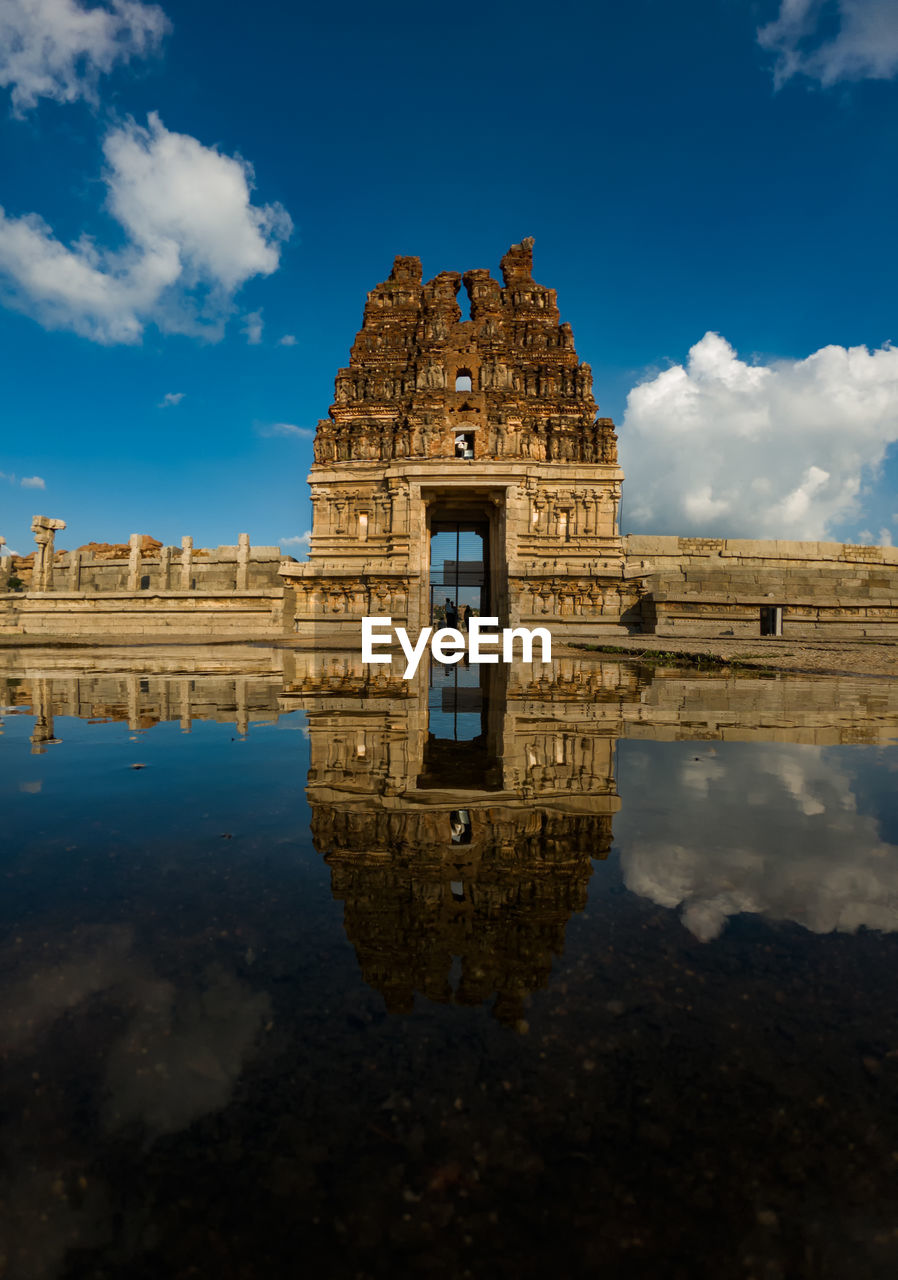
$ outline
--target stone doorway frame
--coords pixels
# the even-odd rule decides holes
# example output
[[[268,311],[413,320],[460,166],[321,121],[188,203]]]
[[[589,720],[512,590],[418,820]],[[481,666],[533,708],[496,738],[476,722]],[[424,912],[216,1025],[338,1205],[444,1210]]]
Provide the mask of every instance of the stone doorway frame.
[[[484,571],[489,590],[489,608],[485,616],[498,616],[500,627],[508,625],[508,560],[506,546],[506,489],[488,486],[450,484],[444,485],[426,484],[421,487],[423,514],[424,547],[420,560],[421,569],[419,607],[419,616],[424,626],[429,624],[431,603],[430,558],[434,524],[448,523],[477,526],[484,539]]]

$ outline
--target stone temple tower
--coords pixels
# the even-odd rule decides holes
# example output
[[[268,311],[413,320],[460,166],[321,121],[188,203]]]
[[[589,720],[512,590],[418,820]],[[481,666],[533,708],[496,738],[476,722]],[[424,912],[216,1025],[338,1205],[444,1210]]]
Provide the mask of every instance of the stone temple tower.
[[[590,366],[578,360],[570,324],[561,323],[554,291],[533,281],[531,238],[510,248],[501,261],[502,285],[484,269],[441,273],[425,284],[419,258],[397,256],[389,279],[371,290],[347,368],[339,370],[329,418],[318,423],[310,481],[314,514],[309,561],[282,565],[281,573],[296,592],[296,630],[316,641],[358,645],[363,615],[389,616],[411,633],[441,618],[447,584],[462,581],[478,612],[513,626],[549,625],[559,637],[580,638],[616,631],[635,591],[625,579],[618,515],[622,480],[612,420],[597,417]],[[454,532],[468,537],[466,554],[435,563],[430,540]],[[456,296],[463,282],[470,302],[470,319],[463,320]]]

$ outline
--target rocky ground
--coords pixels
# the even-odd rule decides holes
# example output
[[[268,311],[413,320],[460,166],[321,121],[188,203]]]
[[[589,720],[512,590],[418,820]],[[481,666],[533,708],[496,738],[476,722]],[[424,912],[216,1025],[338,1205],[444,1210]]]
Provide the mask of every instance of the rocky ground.
[[[787,638],[717,638],[713,639],[675,638],[650,635],[632,635],[604,643],[598,640],[589,650],[601,653],[632,654],[634,658],[644,655],[648,661],[673,663],[709,660],[743,668],[828,674],[855,674],[893,677],[898,676],[898,641],[862,640],[791,640]],[[570,647],[569,652],[584,652],[583,648]],[[559,653],[563,651],[559,645],[554,650]]]

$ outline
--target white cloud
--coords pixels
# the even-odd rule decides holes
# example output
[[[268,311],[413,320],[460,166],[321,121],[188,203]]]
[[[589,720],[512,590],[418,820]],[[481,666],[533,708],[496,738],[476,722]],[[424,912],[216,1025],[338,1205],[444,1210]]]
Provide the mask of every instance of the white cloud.
[[[307,530],[303,534],[290,537],[280,538],[279,543],[284,546],[294,546],[298,547],[310,545],[311,537],[311,530]]]
[[[156,407],[164,408],[176,406],[185,398],[185,393],[181,392],[165,394],[163,398]]]
[[[258,429],[260,434],[265,437],[280,436],[307,439],[313,439],[315,435],[315,430],[288,423],[279,422],[274,424],[261,425]]]
[[[281,205],[254,206],[251,202],[253,171],[243,159],[228,157],[188,136],[167,131],[156,114],[150,114],[147,129],[130,122],[111,130],[104,143],[108,209],[129,235],[125,248],[103,249],[86,236],[67,248],[37,214],[8,218],[0,208],[0,280],[5,284],[5,300],[49,328],[67,328],[100,343],[139,342],[145,325],[152,322],[165,331],[219,338],[235,292],[252,276],[271,274],[279,266],[280,242],[289,235],[293,225]]]
[[[29,477],[23,477],[20,483],[22,488],[33,489],[38,489],[42,490],[46,489],[46,485],[45,480],[41,477],[36,475]]]
[[[283,346],[296,346],[297,340],[295,336],[291,334],[284,334],[278,341],[278,345]]]
[[[245,336],[249,345],[261,345],[263,328],[262,311],[259,310],[254,312],[248,313],[244,316],[243,323],[242,332]]]
[[[7,473],[0,471],[0,480],[5,480],[11,484],[16,484],[16,477],[14,473]]]
[[[879,466],[890,442],[898,439],[898,350],[887,344],[878,350],[826,346],[805,359],[750,365],[739,359],[731,346],[718,334],[708,333],[690,350],[686,365],[675,365],[630,391],[620,435],[622,460],[626,476],[624,521],[631,531],[762,538],[820,539],[831,526],[856,514],[863,475]]]
[[[82,98],[95,102],[98,76],[110,72],[115,65],[151,53],[171,27],[161,7],[132,0],[115,0],[87,8],[77,0],[2,0],[0,7],[0,87],[11,89],[13,111],[20,116],[44,97],[67,103]]]
[[[877,542],[879,546],[889,546],[893,545],[893,540],[891,532],[889,528],[884,526],[879,531]]]
[[[820,21],[827,15],[824,0],[782,0],[777,19],[758,30],[758,40],[762,47],[776,54],[774,81],[777,89],[793,76],[801,74],[817,80],[826,88],[842,80],[887,79],[898,73],[898,8],[893,0],[835,0],[840,29],[828,39]]]

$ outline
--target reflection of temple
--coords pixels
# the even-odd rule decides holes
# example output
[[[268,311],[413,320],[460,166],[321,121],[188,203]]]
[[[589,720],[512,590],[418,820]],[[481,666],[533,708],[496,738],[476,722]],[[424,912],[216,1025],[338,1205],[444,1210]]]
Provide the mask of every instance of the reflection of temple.
[[[186,733],[195,721],[211,720],[234,724],[240,734],[247,734],[250,724],[276,720],[283,683],[283,653],[231,646],[227,656],[201,649],[124,655],[109,651],[99,661],[94,654],[88,667],[76,655],[42,654],[37,671],[0,682],[0,702],[29,708],[36,719],[31,739],[33,754],[43,754],[47,746],[61,741],[55,735],[55,717],[74,717],[92,722],[124,721],[133,732],[176,720]]]
[[[331,865],[333,894],[344,901],[346,933],[355,946],[365,980],[382,992],[390,1011],[410,1011],[416,991],[434,1000],[478,1005],[496,995],[495,1016],[512,1023],[521,1017],[524,997],[546,983],[554,957],[562,953],[567,921],[585,905],[592,858],[608,855],[613,813],[620,807],[614,783],[614,738],[601,714],[609,699],[634,694],[639,683],[634,669],[615,668],[626,689],[610,690],[601,671],[571,683],[558,663],[544,667],[542,680],[500,667],[431,667],[413,685],[375,688],[362,698],[348,658],[322,673],[318,697],[304,684],[311,748],[308,788],[314,843]],[[340,698],[340,665],[348,687]]]
[[[344,902],[345,924],[367,982],[382,992],[390,1009],[409,1009],[416,991],[436,1000],[478,1004],[496,996],[495,1012],[502,1020],[518,1021],[526,995],[543,985],[563,944],[567,922],[585,903],[592,858],[608,853],[613,815],[619,809],[614,768],[617,738],[804,743],[889,743],[898,734],[898,685],[891,681],[798,676],[770,679],[741,674],[644,668],[625,662],[566,657],[534,666],[432,667],[407,684],[394,667],[363,665],[357,655],[244,646],[173,647],[169,650],[0,652],[0,707],[33,717],[32,750],[38,753],[67,734],[60,717],[125,721],[135,732],[171,720],[188,730],[194,720],[211,719],[246,730],[289,712],[306,712],[310,742],[308,786],[314,843],[331,867],[333,893]]]

